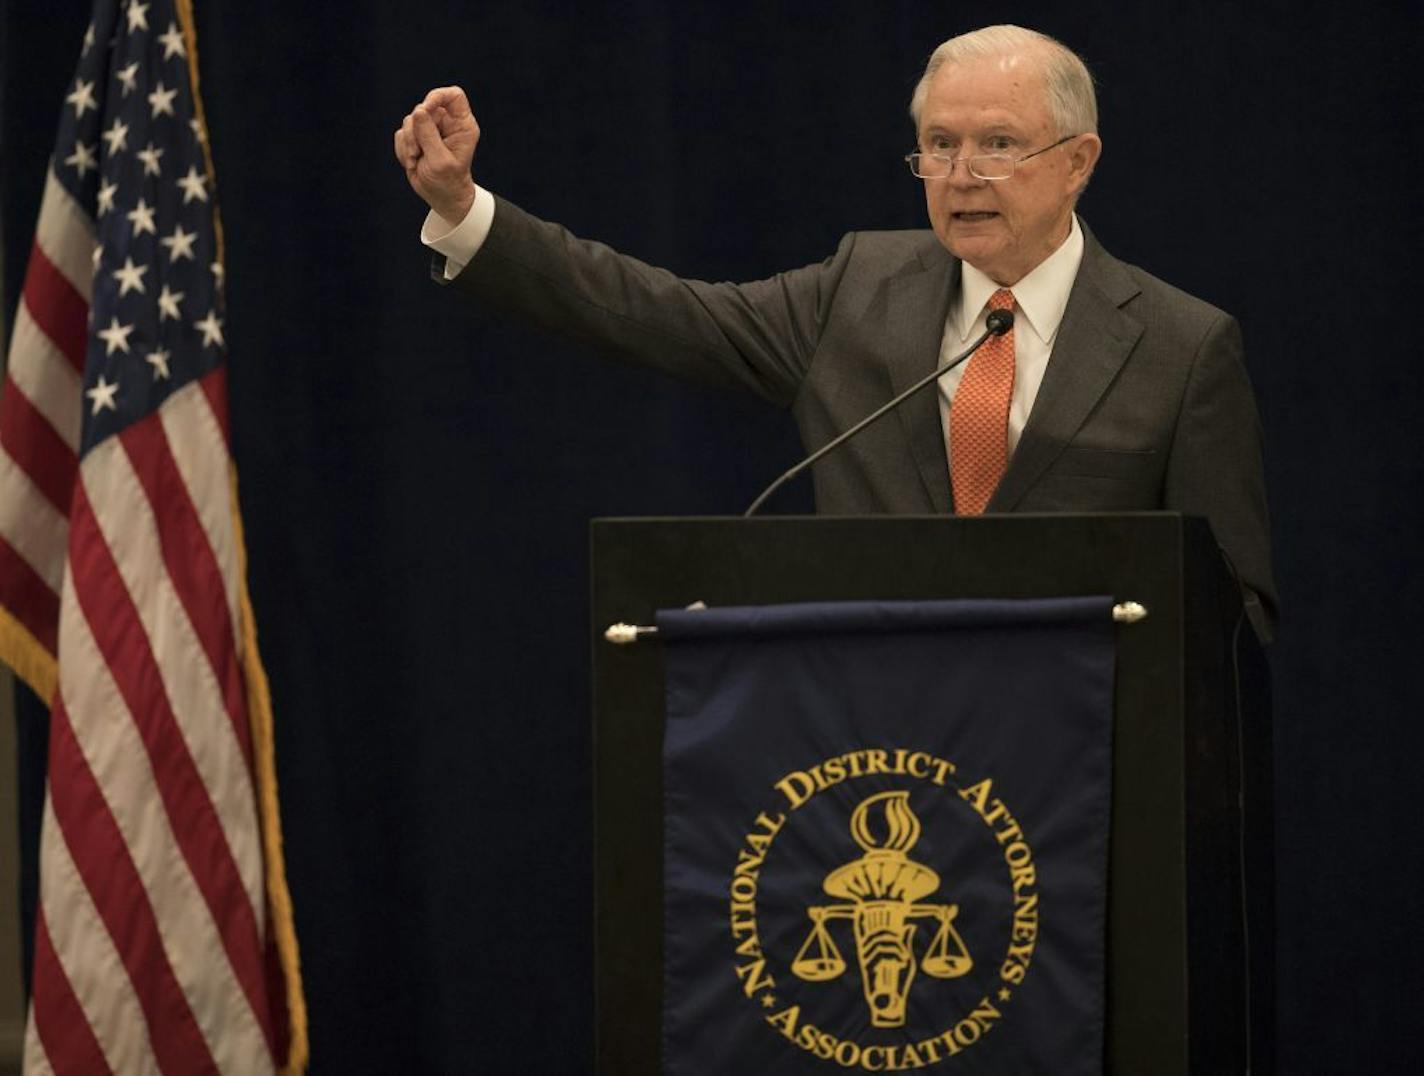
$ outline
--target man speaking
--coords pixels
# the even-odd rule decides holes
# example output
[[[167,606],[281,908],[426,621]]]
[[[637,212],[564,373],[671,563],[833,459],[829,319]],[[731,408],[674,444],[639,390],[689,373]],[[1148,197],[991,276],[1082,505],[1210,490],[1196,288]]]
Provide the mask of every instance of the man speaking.
[[[431,208],[421,238],[438,253],[436,276],[524,320],[689,379],[747,389],[793,411],[808,449],[821,446],[980,337],[992,311],[1011,311],[1013,325],[940,380],[938,394],[921,393],[818,463],[813,473],[817,509],[827,514],[1172,510],[1206,516],[1242,583],[1248,613],[1259,634],[1269,638],[1276,618],[1258,419],[1234,318],[1107,254],[1073,212],[1101,153],[1092,80],[1080,58],[1050,37],[1014,26],[994,26],[953,38],[935,49],[910,103],[919,146],[906,163],[924,184],[931,231],[851,233],[827,261],[749,284],[687,281],[532,217],[474,184],[472,165],[479,129],[462,89],[433,89],[395,133],[395,153],[412,186]]]

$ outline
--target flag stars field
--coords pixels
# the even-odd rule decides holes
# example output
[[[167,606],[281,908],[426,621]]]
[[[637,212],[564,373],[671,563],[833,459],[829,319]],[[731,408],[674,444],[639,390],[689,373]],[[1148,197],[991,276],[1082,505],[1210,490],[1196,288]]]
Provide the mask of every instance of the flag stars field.
[[[113,364],[103,369],[107,385],[146,370],[160,395],[140,402],[116,397],[120,426],[130,408],[159,402],[193,376],[192,362],[221,362],[225,344],[221,303],[222,272],[205,215],[211,212],[211,180],[203,150],[207,135],[187,96],[187,79],[176,70],[187,66],[186,37],[166,0],[116,0],[110,20],[95,19],[93,38],[106,55],[88,54],[67,90],[55,160],[62,163],[66,186],[83,194],[97,226],[92,252],[99,312],[90,311],[91,355],[110,357]],[[92,425],[87,418],[82,440],[90,443],[116,428],[114,410],[104,406]],[[84,389],[93,388],[97,370],[84,377]]]

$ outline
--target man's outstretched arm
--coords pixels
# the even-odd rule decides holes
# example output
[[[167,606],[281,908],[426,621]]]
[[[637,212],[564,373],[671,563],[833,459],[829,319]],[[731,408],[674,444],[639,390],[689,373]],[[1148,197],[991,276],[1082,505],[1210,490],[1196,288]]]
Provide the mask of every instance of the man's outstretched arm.
[[[783,407],[797,395],[814,352],[833,296],[855,243],[847,236],[836,256],[825,262],[748,284],[713,284],[684,279],[533,218],[504,202],[496,215],[496,198],[475,184],[472,167],[480,132],[463,89],[443,86],[431,91],[403,120],[394,137],[395,154],[412,188],[431,209],[421,239],[448,259],[436,275],[513,318],[552,333],[590,343],[613,356],[652,366],[687,380],[750,391]]]

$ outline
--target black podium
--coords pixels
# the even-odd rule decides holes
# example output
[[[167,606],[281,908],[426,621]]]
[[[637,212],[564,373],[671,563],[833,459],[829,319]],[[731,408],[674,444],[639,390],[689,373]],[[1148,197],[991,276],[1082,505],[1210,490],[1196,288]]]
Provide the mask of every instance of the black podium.
[[[1164,512],[1114,515],[874,518],[650,519],[594,521],[591,527],[594,702],[596,1071],[611,1076],[658,1072],[662,973],[661,774],[663,679],[656,641],[615,647],[601,636],[612,622],[649,624],[655,610],[703,601],[713,606],[856,599],[1021,598],[1106,594],[1147,607],[1147,619],[1117,629],[1107,943],[1106,1071],[1117,1076],[1201,1076],[1272,1071],[1273,931],[1269,699],[1264,664],[1232,581],[1204,521]]]

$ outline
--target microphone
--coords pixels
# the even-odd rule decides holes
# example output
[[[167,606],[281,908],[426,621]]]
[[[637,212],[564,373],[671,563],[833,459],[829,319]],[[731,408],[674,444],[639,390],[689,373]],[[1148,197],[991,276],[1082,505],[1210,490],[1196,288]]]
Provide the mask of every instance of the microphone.
[[[826,455],[899,406],[905,401],[968,359],[992,336],[1002,336],[1012,328],[1015,316],[1011,310],[992,310],[986,318],[986,331],[965,351],[943,364],[782,474],[757,497],[743,514],[743,518],[752,517],[771,495],[783,485]]]

